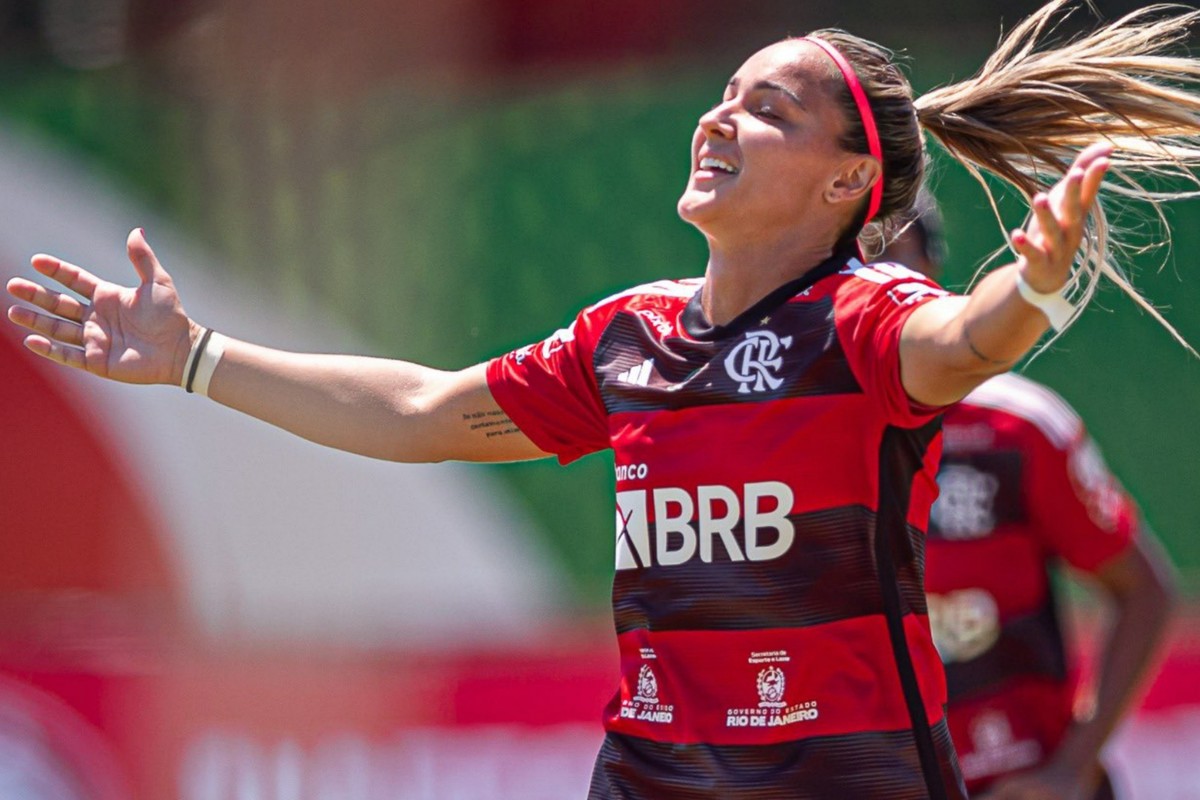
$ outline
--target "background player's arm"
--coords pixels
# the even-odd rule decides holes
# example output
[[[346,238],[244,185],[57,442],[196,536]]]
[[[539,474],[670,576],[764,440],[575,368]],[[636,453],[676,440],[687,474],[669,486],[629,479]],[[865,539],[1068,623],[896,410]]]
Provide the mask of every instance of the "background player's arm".
[[[1111,623],[1099,657],[1098,679],[1093,713],[1073,725],[1049,760],[1037,770],[1000,781],[984,796],[988,800],[1058,800],[1076,798],[1090,800],[1095,790],[1100,753],[1119,722],[1132,706],[1149,671],[1168,624],[1175,597],[1173,569],[1154,538],[1145,532],[1120,554],[1103,565],[1093,576],[1099,593],[1109,601]]]
[[[1097,659],[1097,683],[1091,714],[1070,726],[1058,748],[1036,770],[997,782],[988,796],[994,800],[1037,800],[1050,797],[1089,800],[1099,774],[1099,754],[1117,724],[1132,706],[1148,674],[1169,620],[1175,592],[1172,567],[1144,523],[1132,499],[1108,470],[1099,451],[1075,416],[1077,426],[1070,443],[1062,447],[1047,436],[1031,440],[1025,452],[1029,463],[1025,493],[1045,551],[1056,555],[1079,574],[1092,577],[1099,597],[1106,602],[1106,631]],[[1061,426],[1067,419],[1065,404],[1058,413]]]
[[[1155,539],[1145,530],[1126,552],[1110,560],[1094,574],[1098,590],[1110,603],[1112,620],[1100,657],[1094,710],[1088,719],[1081,721],[1072,728],[1057,752],[1054,761],[1080,768],[1092,763],[1121,719],[1131,708],[1166,631],[1176,597],[1173,569]]]

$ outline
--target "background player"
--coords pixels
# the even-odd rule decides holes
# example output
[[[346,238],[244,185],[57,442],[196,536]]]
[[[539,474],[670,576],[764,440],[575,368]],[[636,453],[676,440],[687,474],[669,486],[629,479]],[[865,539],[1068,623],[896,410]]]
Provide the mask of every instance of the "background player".
[[[970,792],[995,800],[1111,798],[1114,791],[1098,757],[1114,728],[1135,701],[1166,628],[1173,597],[1172,571],[1132,500],[1108,470],[1078,415],[1054,391],[1010,372],[987,381],[944,414],[943,457],[938,476],[940,495],[933,507],[926,549],[926,583],[934,639],[947,672],[950,728]],[[1059,610],[1055,573],[1064,565],[1088,581],[1110,611],[1107,635],[1100,650],[1094,704],[1077,717],[1077,673],[1070,663],[1070,633]],[[940,213],[932,196],[922,191],[911,224],[883,255],[937,278],[946,253]]]

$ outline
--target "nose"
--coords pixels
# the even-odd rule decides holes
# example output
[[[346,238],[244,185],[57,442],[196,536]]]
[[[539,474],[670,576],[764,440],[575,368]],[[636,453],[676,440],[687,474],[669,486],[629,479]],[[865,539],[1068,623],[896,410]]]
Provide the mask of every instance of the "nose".
[[[735,131],[732,121],[731,108],[731,101],[725,101],[710,109],[699,118],[699,128],[708,138],[724,138],[729,139],[733,138]]]

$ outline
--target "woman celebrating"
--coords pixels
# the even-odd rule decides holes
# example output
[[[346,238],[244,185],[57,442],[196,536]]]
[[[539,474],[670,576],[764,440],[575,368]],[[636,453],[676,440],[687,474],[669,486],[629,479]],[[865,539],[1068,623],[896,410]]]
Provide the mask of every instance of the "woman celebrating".
[[[1085,222],[1110,165],[1156,171],[1194,166],[1200,99],[1157,85],[1161,75],[1200,75],[1196,61],[1165,53],[1195,16],[1130,17],[1060,49],[1040,50],[1038,41],[1063,5],[1056,2],[1012,32],[980,77],[915,100],[886,50],[837,30],[781,41],[754,54],[738,69],[693,136],[691,177],[678,205],[680,216],[706,236],[710,253],[703,279],[657,281],[602,300],[543,342],[455,373],[390,360],[280,352],[215,334],[187,317],[170,278],[138,229],[126,243],[141,286],[121,288],[49,255],[34,256],[34,268],[84,299],[13,278],[8,291],[28,305],[9,310],[33,351],[64,364],[132,383],[174,383],[320,443],[375,457],[406,461],[502,461],[556,456],[564,462],[604,448],[614,450],[617,475],[614,605],[623,677],[605,716],[607,735],[594,771],[590,798],[965,798],[943,714],[946,687],[929,632],[922,583],[922,538],[935,492],[939,410],[1016,361],[1053,325],[1065,326],[1078,310],[1065,294],[1108,265],[1104,237],[1085,236]],[[913,271],[863,266],[855,242],[864,224],[905,213],[921,185],[926,157],[922,128],[971,168],[999,173],[1031,196],[1032,221],[1011,236],[1016,262],[991,272],[969,296],[951,296]],[[1048,192],[1036,181],[1044,175],[1061,176]],[[1085,238],[1089,245],[1077,270],[1071,268]]]

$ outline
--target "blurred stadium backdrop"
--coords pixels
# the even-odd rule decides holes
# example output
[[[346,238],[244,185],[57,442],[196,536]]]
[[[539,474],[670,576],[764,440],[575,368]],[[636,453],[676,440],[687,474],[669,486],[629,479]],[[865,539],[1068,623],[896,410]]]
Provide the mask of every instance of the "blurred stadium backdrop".
[[[1037,6],[1033,0],[932,0],[903,9],[875,0],[721,3],[710,0],[354,0],[339,5],[298,0],[0,0],[0,252],[6,277],[28,273],[28,256],[45,250],[85,264],[112,280],[133,279],[122,248],[127,229],[141,225],[174,275],[191,314],[225,332],[292,349],[354,350],[457,368],[539,339],[609,292],[651,279],[701,274],[704,242],[674,216],[693,126],[745,54],[774,38],[839,25],[902,51],[917,91],[976,71],[1001,30]],[[612,458],[595,455],[565,469],[554,464],[398,466],[331,453],[174,390],[120,387],[51,369],[25,352],[7,324],[0,333],[0,791],[2,799],[373,800],[548,800],[583,796],[617,664],[605,606],[612,572]],[[1199,360],[1111,289],[1065,338],[1025,368],[1075,404],[1168,549],[1192,595],[1200,584]],[[1132,798],[1200,797],[1200,628],[1189,610],[1176,626],[1162,670],[1110,755]],[[1134,265],[1135,281],[1191,343],[1200,345],[1200,204],[1172,209],[1173,250],[1153,249]],[[961,289],[1001,239],[996,220],[969,176],[938,161],[932,183],[944,206],[951,255],[945,283]],[[1086,591],[1073,592],[1083,654],[1100,633]],[[1134,4],[1097,1],[1108,17]]]

